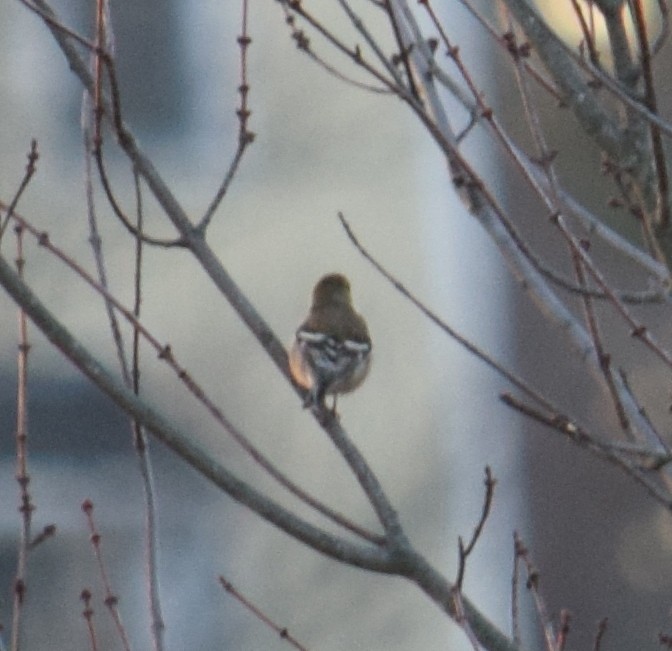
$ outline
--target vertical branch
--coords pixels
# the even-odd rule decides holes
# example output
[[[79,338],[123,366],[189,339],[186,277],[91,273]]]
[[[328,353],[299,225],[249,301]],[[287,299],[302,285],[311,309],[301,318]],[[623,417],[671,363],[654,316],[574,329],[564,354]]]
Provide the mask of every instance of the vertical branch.
[[[522,638],[520,630],[519,584],[520,566],[520,556],[518,552],[517,535],[514,531],[514,544],[513,567],[511,582],[511,595],[510,599],[511,607],[511,628],[513,641],[516,646],[521,647],[522,643]]]
[[[16,477],[19,487],[19,511],[21,515],[21,529],[18,543],[16,571],[13,590],[12,627],[10,647],[11,651],[20,651],[22,638],[22,614],[27,585],[26,580],[28,556],[31,544],[31,526],[34,507],[28,488],[30,480],[28,472],[28,450],[27,446],[28,428],[27,382],[28,376],[28,356],[30,347],[28,341],[26,312],[20,307],[18,317],[18,333],[19,339],[17,365],[17,413],[16,436]],[[33,139],[28,157],[28,161],[23,179],[7,211],[6,227],[22,194],[36,170],[36,163],[38,158],[37,143]],[[23,246],[23,227],[19,225],[15,228],[17,249],[16,264],[19,279],[23,282],[25,262]]]
[[[139,460],[145,498],[145,536],[149,608],[152,623],[151,629],[154,651],[163,651],[165,626],[161,607],[159,573],[159,545],[158,512],[149,445],[145,431],[137,420],[132,420],[134,444]],[[135,253],[134,292],[135,296],[133,313],[137,320],[140,316],[142,299],[143,207],[140,180],[136,167],[134,169],[134,176],[137,212],[137,232]],[[136,325],[133,330],[132,361],[132,389],[137,396],[140,392],[140,328]]]
[[[559,651],[556,642],[557,637],[555,632],[544,601],[539,591],[539,572],[534,566],[529,556],[529,553],[518,533],[514,531],[515,555],[520,558],[525,567],[527,575],[526,587],[532,592],[534,599],[537,612],[545,639],[545,644],[547,651]]]
[[[237,40],[240,48],[240,84],[238,89],[240,96],[240,106],[236,113],[239,119],[239,140],[244,143],[249,139],[252,134],[248,130],[247,126],[251,112],[248,106],[248,98],[249,88],[247,74],[247,52],[252,40],[248,33],[248,0],[242,0],[241,33]]]
[[[20,651],[23,630],[22,623],[22,614],[26,591],[26,580],[28,556],[30,547],[32,512],[34,508],[28,488],[29,482],[27,440],[28,435],[27,420],[27,386],[29,346],[27,332],[27,317],[25,311],[20,308],[18,318],[19,340],[17,366],[17,414],[16,437],[16,477],[19,487],[19,511],[21,515],[21,527],[18,545],[17,565],[13,591],[13,601],[11,643],[10,647],[11,651]],[[25,261],[23,249],[23,229],[18,225],[15,230],[17,238],[17,253],[16,264],[19,278],[23,279]]]
[[[131,429],[135,448],[138,455],[145,500],[145,542],[148,598],[151,621],[151,637],[154,651],[161,651],[164,647],[164,636],[165,624],[163,619],[160,598],[158,558],[158,527],[157,509],[151,461],[145,432],[136,420],[131,420]],[[90,151],[91,139],[90,133],[91,101],[89,93],[85,89],[83,99],[82,122],[85,146],[85,166],[90,238],[97,267],[99,282],[107,290],[108,284],[101,239],[99,233],[94,201]],[[98,160],[102,142],[100,122],[103,113],[101,89],[102,58],[100,54],[104,45],[113,43],[109,25],[109,6],[106,0],[98,0],[96,39],[98,50],[93,60],[95,82],[93,114],[94,128],[93,144]],[[139,328],[135,324],[133,331],[132,366],[130,370],[126,355],[124,341],[114,307],[110,299],[106,297],[105,304],[111,331],[124,383],[138,395],[140,378],[139,361]],[[140,314],[141,296],[141,274],[143,234],[143,215],[139,176],[135,167],[134,176],[137,213],[137,224],[133,231],[136,236],[136,251],[134,283],[135,297],[133,313],[137,320]]]
[[[593,647],[593,651],[600,651],[601,645],[602,640],[607,630],[608,622],[608,618],[603,618],[598,624],[598,628],[596,633]]]

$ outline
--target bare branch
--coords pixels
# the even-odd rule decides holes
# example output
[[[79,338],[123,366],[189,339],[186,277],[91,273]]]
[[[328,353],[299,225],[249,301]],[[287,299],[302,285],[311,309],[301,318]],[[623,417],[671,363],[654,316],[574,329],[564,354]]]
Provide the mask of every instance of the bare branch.
[[[28,560],[32,535],[32,519],[35,506],[29,489],[30,477],[28,470],[28,358],[30,347],[28,340],[27,315],[23,308],[19,307],[18,326],[17,392],[16,425],[16,468],[15,477],[18,485],[19,497],[19,511],[21,518],[20,532],[17,543],[17,556],[13,590],[11,639],[11,651],[20,651],[25,634],[24,620],[23,616],[25,596],[27,589]],[[25,262],[23,246],[23,231],[19,226],[16,230],[17,240],[17,251],[16,262],[18,278],[23,283]],[[27,171],[25,179],[27,179],[33,174]]]

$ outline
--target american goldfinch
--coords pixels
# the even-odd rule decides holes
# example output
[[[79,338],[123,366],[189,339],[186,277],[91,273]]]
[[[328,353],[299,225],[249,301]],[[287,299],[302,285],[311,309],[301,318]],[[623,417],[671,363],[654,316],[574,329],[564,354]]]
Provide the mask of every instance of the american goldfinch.
[[[323,277],[314,287],[311,307],[307,318],[297,331],[289,356],[290,371],[295,381],[309,391],[304,407],[322,406],[326,395],[334,395],[333,411],[335,411],[336,395],[354,390],[364,381],[370,367],[372,345],[366,322],[353,308],[349,281],[344,275],[332,274]]]

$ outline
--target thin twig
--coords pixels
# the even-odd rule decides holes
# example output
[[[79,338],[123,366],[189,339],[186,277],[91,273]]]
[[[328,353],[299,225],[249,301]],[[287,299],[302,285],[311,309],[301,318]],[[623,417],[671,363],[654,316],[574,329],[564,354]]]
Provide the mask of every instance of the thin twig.
[[[29,490],[30,476],[28,470],[28,359],[30,348],[28,338],[27,315],[24,309],[19,305],[18,318],[17,394],[16,419],[16,470],[15,475],[19,491],[19,512],[21,516],[21,522],[13,589],[12,623],[10,647],[12,651],[20,651],[24,636],[23,613],[27,587],[28,558],[31,546],[32,513],[36,509]],[[12,215],[19,200],[34,174],[38,157],[36,141],[33,139],[24,176],[8,210],[8,218]],[[19,279],[23,282],[25,265],[24,246],[24,229],[19,225],[15,227],[16,239],[16,266]]]
[[[533,596],[539,620],[545,639],[547,651],[558,651],[556,644],[556,635],[544,600],[539,590],[539,572],[533,564],[528,551],[518,533],[514,531],[515,554],[519,556],[525,566],[527,575],[526,586]]]
[[[462,590],[467,558],[472,552],[481,534],[491,510],[496,482],[490,467],[486,465],[485,470],[485,491],[481,514],[478,522],[469,541],[465,546],[461,536],[458,541],[459,557],[458,575],[455,583],[458,591]]]
[[[557,636],[556,644],[557,646],[557,651],[564,651],[570,629],[570,624],[571,616],[568,610],[562,609],[560,613],[560,624]]]
[[[406,85],[401,76],[390,59],[383,52],[379,43],[360,16],[356,13],[347,0],[337,0],[354,27],[360,33],[371,50],[393,80],[398,93],[411,98],[414,103],[418,103],[417,95],[412,92],[413,77],[409,78]],[[399,44],[402,53],[405,47],[403,40],[399,36]],[[358,47],[355,51],[361,54],[361,50]]]
[[[91,651],[98,651],[98,643],[94,625],[93,624],[93,619],[94,611],[91,605],[92,595],[90,590],[86,589],[83,589],[80,595],[80,599],[84,602],[84,608],[82,612],[82,616],[86,623],[90,646]]]
[[[590,61],[596,66],[599,66],[599,54],[595,45],[594,34],[585,18],[583,11],[577,0],[571,0],[572,6],[578,20],[583,36],[583,41],[588,49]]]
[[[111,616],[123,647],[125,651],[130,651],[130,645],[126,629],[122,621],[118,606],[119,599],[112,589],[106,564],[101,551],[101,535],[97,530],[93,516],[93,503],[87,499],[82,503],[82,509],[85,514],[90,533],[90,541],[92,545],[98,569],[102,582],[105,595],[104,602]]]
[[[248,123],[251,113],[248,103],[249,88],[247,66],[247,53],[252,40],[248,33],[248,0],[242,0],[242,8],[241,33],[237,39],[240,49],[240,82],[238,88],[240,99],[240,104],[236,112],[239,121],[238,142],[234,157],[222,182],[214,197],[196,229],[202,233],[206,231],[216,211],[229,188],[234,178],[244,154],[248,147],[254,140],[255,134],[248,129]]]
[[[143,485],[145,511],[145,541],[148,600],[151,622],[150,637],[155,651],[162,651],[164,647],[164,623],[161,611],[159,580],[157,506],[155,495],[151,462],[145,434],[138,423],[132,420],[130,424]],[[100,285],[109,291],[101,238],[99,234],[93,192],[90,155],[91,127],[91,97],[85,88],[82,103],[82,122],[85,146],[85,165],[90,237]],[[138,329],[134,328],[132,372],[127,361],[124,343],[113,302],[106,297],[104,301],[123,381],[137,393],[139,392]],[[143,230],[141,193],[138,175],[134,169],[135,193],[138,219],[136,243],[135,296],[134,316],[139,319],[142,239]],[[96,37],[99,51],[110,50],[114,41],[109,14],[109,2],[98,0]],[[101,57],[96,55],[93,59],[94,75],[96,79],[94,105],[94,140],[100,139],[100,120],[102,115],[101,66]]]
[[[375,86],[358,81],[343,73],[334,66],[329,63],[316,53],[311,44],[311,40],[304,30],[296,26],[296,19],[289,9],[288,2],[280,2],[285,15],[285,22],[290,27],[292,39],[296,42],[296,47],[307,55],[314,62],[335,78],[342,82],[355,88],[376,94],[393,94],[393,91],[384,86]]]
[[[116,199],[105,167],[103,153],[103,136],[102,121],[105,114],[103,86],[103,71],[106,69],[110,84],[113,114],[111,118],[118,131],[122,125],[121,102],[113,57],[106,47],[113,41],[109,35],[106,3],[99,0],[97,14],[96,47],[94,51],[94,71],[93,78],[94,82],[93,103],[94,125],[92,141],[92,154],[96,162],[100,180],[108,201],[115,214],[129,233],[135,237],[140,237],[149,244],[168,248],[176,246],[183,246],[181,239],[169,240],[151,237],[144,234],[139,234],[137,228],[133,225]]]
[[[29,547],[31,551],[46,541],[50,539],[55,535],[57,530],[56,525],[52,524],[44,526],[41,532],[34,536],[30,543]]]
[[[155,237],[144,234],[139,234],[136,228],[127,216],[115,197],[109,177],[108,177],[103,155],[102,140],[97,141],[94,137],[93,151],[93,155],[96,162],[99,178],[109,204],[112,208],[114,213],[125,228],[134,238],[141,237],[145,243],[163,248],[186,247],[186,244],[182,238],[175,238],[171,239]]]
[[[300,651],[308,651],[308,649],[300,643],[291,635],[286,627],[282,627],[277,624],[269,617],[264,612],[248,599],[227,580],[223,576],[219,576],[219,581],[223,588],[230,594],[259,620],[278,634],[280,638],[287,641],[287,643]]]
[[[29,489],[30,477],[28,471],[28,407],[27,394],[29,345],[27,331],[27,317],[25,311],[19,307],[18,318],[18,336],[19,342],[17,364],[17,400],[16,433],[16,479],[19,489],[19,512],[21,516],[21,523],[13,590],[11,645],[12,651],[20,651],[24,635],[23,614],[27,585],[28,559],[31,541],[32,514],[35,508]],[[19,278],[23,280],[25,260],[23,249],[23,230],[19,226],[16,230],[17,240],[17,251],[16,262]]]
[[[392,32],[396,41],[398,49],[397,57],[404,67],[409,90],[417,102],[421,103],[421,98],[414,79],[412,68],[410,64],[408,47],[404,42],[400,32],[398,19],[395,13],[394,8],[390,0],[384,0],[384,8],[387,13],[392,28]]]
[[[522,646],[522,638],[520,628],[519,584],[520,566],[521,560],[517,550],[517,535],[514,530],[514,542],[513,565],[511,580],[511,623],[512,635],[514,642],[518,647]]]
[[[0,219],[0,241],[1,241],[3,233],[12,217],[18,203],[33,176],[36,171],[36,164],[39,157],[37,146],[37,142],[34,138],[31,142],[30,151],[28,155],[28,162],[26,166],[25,172],[17,190],[8,206],[5,209],[6,212],[4,220]]]
[[[367,61],[364,56],[359,46],[349,47],[344,43],[331,31],[310,13],[306,9],[302,3],[289,0],[281,0],[282,4],[287,6],[305,21],[339,51],[372,76],[386,88],[395,94],[399,94],[401,90],[397,88],[396,82],[394,77],[388,77]],[[306,51],[303,45],[299,44],[299,48]]]
[[[608,618],[604,617],[599,623],[595,638],[593,647],[593,651],[600,651],[601,645],[602,640],[607,630],[608,626]]]
[[[573,235],[560,216],[555,214],[552,219],[583,264],[590,275],[595,281],[630,328],[630,334],[635,338],[640,340],[661,360],[672,369],[672,354],[661,345],[650,333],[647,327],[633,317],[629,310],[618,297],[614,294],[606,280],[589,257],[585,247],[577,237]]]
[[[672,446],[667,439],[667,436],[660,433],[651,420],[645,408],[640,403],[639,412],[644,419],[648,421],[650,425],[650,429],[658,435],[658,445],[661,451],[660,453],[655,452],[649,455],[650,462],[654,468],[658,469],[667,463],[669,459],[672,459]],[[627,373],[624,369],[619,368],[618,372],[625,390],[635,402],[640,400],[635,394],[630,384]]]
[[[599,366],[601,370],[621,428],[631,442],[635,439],[634,434],[631,429],[629,420],[625,411],[614,381],[614,372],[611,362],[611,356],[605,350],[601,333],[593,303],[590,297],[584,295],[583,304],[588,330],[592,339]],[[575,250],[571,249],[573,262],[578,280],[581,285],[586,286],[586,281],[583,262]]]
[[[661,489],[659,485],[650,480],[640,469],[624,456],[624,452],[630,457],[631,451],[623,450],[620,446],[608,443],[603,443],[588,433],[586,429],[570,419],[565,415],[557,412],[545,413],[522,402],[510,394],[503,394],[499,397],[503,403],[524,415],[566,436],[572,442],[594,454],[599,458],[610,462],[625,472],[646,489],[649,494],[667,510],[672,510],[672,497]],[[653,469],[658,469],[669,464],[669,457],[663,457]],[[651,452],[652,458],[659,458],[655,452]]]
[[[467,0],[457,0],[477,21],[496,44],[505,51],[509,51],[509,44],[505,34],[503,35],[493,26],[485,16],[474,7],[472,3]],[[561,107],[565,106],[563,97],[560,91],[551,79],[547,77],[541,72],[526,58],[523,64],[530,75],[546,92],[558,102]],[[434,13],[428,0],[421,3],[430,9],[432,15]],[[433,15],[432,20],[435,25],[440,24],[437,18]]]
[[[534,400],[548,409],[552,409],[550,403],[540,394],[527,383],[512,372],[506,369],[503,365],[455,330],[424,304],[393,275],[374,258],[359,240],[343,213],[339,212],[338,216],[339,220],[351,242],[363,257],[402,295],[442,330],[464,348]]]
[[[660,130],[657,125],[649,123],[649,127],[658,187],[658,203],[657,207],[658,217],[656,224],[658,233],[663,234],[670,228],[670,188],[667,164],[662,142]],[[643,8],[641,0],[630,0],[629,5],[633,16],[640,52],[640,61],[644,83],[644,102],[646,106],[652,113],[657,114],[658,112],[647,26]]]
[[[145,501],[145,544],[148,586],[148,597],[151,620],[151,636],[155,651],[162,651],[165,646],[165,624],[162,612],[159,576],[159,543],[158,510],[152,462],[147,436],[142,426],[137,420],[133,419],[132,424],[134,446],[139,458]],[[134,179],[137,220],[136,226],[138,233],[135,250],[134,295],[133,313],[136,319],[140,319],[142,299],[142,268],[144,242],[142,238],[144,217],[140,179],[134,168]],[[140,340],[141,334],[138,328],[134,326],[132,346],[132,387],[135,394],[140,395]]]

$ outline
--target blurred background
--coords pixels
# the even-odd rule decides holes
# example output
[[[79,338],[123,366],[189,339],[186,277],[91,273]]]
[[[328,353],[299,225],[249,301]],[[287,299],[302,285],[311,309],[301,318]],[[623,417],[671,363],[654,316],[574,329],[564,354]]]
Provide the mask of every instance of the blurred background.
[[[493,512],[467,570],[465,593],[508,633],[514,530],[520,532],[538,566],[551,613],[572,610],[572,648],[590,648],[598,620],[610,617],[609,650],[644,648],[668,622],[670,528],[665,516],[629,479],[556,437],[522,422],[497,400],[507,386],[428,322],[363,260],[348,241],[335,215],[342,210],[361,240],[404,284],[470,339],[586,416],[603,417],[604,396],[584,381],[548,333],[546,322],[510,281],[500,253],[454,194],[442,157],[402,102],[385,95],[367,93],[334,79],[295,48],[278,3],[249,3],[250,128],[257,135],[209,231],[210,245],[277,334],[289,342],[306,312],[312,287],[321,274],[339,270],[351,278],[356,306],[369,320],[376,360],[363,388],[338,402],[343,422],[387,490],[414,544],[451,579],[456,573],[457,536],[469,536],[481,512],[484,465],[490,465],[498,482]],[[161,579],[168,648],[253,650],[288,648],[224,592],[216,580],[222,574],[309,649],[469,650],[464,634],[410,583],[338,565],[304,548],[230,500],[163,449],[152,444],[160,509]],[[32,553],[28,577],[26,648],[85,648],[87,639],[78,595],[85,586],[93,591],[97,625],[110,647],[114,639],[80,503],[91,498],[112,580],[135,649],[148,645],[148,615],[144,589],[142,488],[127,421],[31,327],[29,443],[35,530],[53,521],[59,534]],[[237,146],[240,3],[139,0],[112,6],[124,117],[170,187],[194,220],[203,215]],[[186,251],[145,249],[143,321],[174,353],[235,424],[297,482],[334,507],[373,527],[376,521],[342,459],[237,317]],[[91,271],[94,267],[88,241],[80,125],[81,89],[42,22],[17,2],[0,5],[0,81],[4,129],[0,129],[0,198],[8,202],[22,177],[31,137],[39,142],[38,172],[18,210]],[[19,524],[14,452],[16,376],[16,309],[3,293],[0,300],[0,621],[8,629]],[[26,275],[42,299],[98,354],[117,367],[102,301],[35,243],[28,244]],[[241,476],[271,491],[274,486],[212,422],[150,350],[145,350],[141,392]],[[456,3],[446,10],[446,22],[471,71],[515,131],[520,113],[507,92],[513,82],[476,23]],[[98,206],[111,287],[125,304],[132,304],[133,243],[99,195]],[[511,208],[534,234],[539,208],[479,136],[471,136],[468,149],[482,160],[483,175],[511,191]],[[577,131],[557,134],[568,152],[566,173],[597,206],[603,199],[595,189],[596,158]],[[130,209],[133,199],[130,170],[110,146],[108,160],[118,196]],[[64,0],[54,6],[68,25],[91,35],[91,7]],[[163,237],[175,233],[146,193],[146,230]],[[535,648],[537,629],[533,615],[527,615],[526,647]],[[339,11],[319,8],[323,19],[346,25]],[[14,258],[12,233],[4,235],[1,254]],[[384,27],[376,10],[363,3],[361,13]],[[469,120],[454,107],[458,128]],[[550,246],[541,232],[534,245]]]

